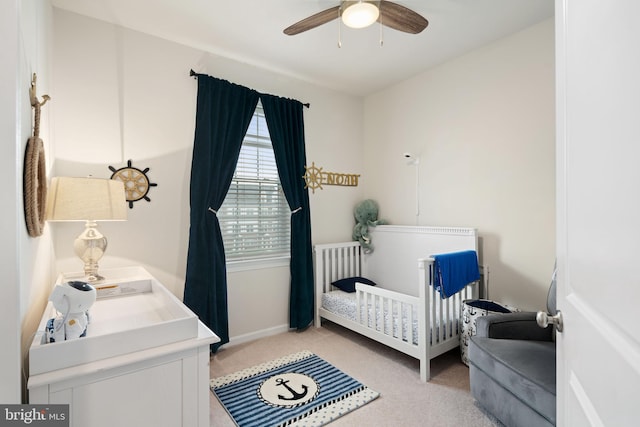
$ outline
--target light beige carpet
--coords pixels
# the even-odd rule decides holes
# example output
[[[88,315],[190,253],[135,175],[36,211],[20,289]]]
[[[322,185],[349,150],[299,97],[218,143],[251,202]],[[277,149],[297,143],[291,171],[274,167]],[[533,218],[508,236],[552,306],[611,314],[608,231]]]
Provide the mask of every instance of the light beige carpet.
[[[217,377],[301,350],[309,350],[380,393],[380,397],[367,405],[332,422],[331,427],[360,426],[404,426],[465,427],[500,426],[498,422],[477,406],[469,391],[468,367],[461,362],[458,349],[438,357],[431,362],[431,380],[427,384],[419,381],[419,361],[329,322],[325,322],[322,328],[311,327],[302,332],[289,332],[239,345],[223,346],[211,359],[211,378]],[[210,393],[210,425],[217,427],[233,427],[234,423],[214,395]]]

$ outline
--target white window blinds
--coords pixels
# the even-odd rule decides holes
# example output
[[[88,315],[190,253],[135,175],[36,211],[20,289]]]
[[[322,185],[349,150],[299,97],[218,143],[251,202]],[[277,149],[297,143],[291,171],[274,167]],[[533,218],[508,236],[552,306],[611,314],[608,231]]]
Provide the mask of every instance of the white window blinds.
[[[262,107],[259,102],[242,145],[240,154],[230,189],[218,214],[224,243],[226,256],[229,261],[270,258],[289,255],[290,235],[290,211],[280,184],[272,146]]]

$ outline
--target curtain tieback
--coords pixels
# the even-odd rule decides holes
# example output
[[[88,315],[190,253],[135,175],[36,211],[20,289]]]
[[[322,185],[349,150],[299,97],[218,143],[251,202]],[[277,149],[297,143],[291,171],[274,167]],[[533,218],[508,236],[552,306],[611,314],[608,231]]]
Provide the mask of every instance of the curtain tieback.
[[[217,211],[213,209],[210,207],[209,206],[208,210],[217,215]]]
[[[302,207],[299,207],[297,208],[292,211],[291,212],[292,215],[302,210]]]

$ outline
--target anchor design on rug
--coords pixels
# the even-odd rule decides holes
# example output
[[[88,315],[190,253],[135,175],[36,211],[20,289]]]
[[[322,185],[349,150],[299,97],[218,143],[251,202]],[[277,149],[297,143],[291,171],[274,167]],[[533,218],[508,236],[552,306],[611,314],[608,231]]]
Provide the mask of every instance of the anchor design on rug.
[[[315,399],[320,392],[320,385],[311,376],[304,374],[291,372],[277,374],[266,379],[258,386],[257,395],[260,400],[268,405],[287,408],[294,408],[305,404]]]
[[[303,392],[299,393],[297,392],[288,385],[289,381],[282,378],[276,378],[276,385],[280,385],[285,387],[292,395],[292,397],[286,397],[282,395],[278,394],[278,398],[284,400],[288,401],[299,400],[305,397],[308,391],[308,386],[302,383]]]

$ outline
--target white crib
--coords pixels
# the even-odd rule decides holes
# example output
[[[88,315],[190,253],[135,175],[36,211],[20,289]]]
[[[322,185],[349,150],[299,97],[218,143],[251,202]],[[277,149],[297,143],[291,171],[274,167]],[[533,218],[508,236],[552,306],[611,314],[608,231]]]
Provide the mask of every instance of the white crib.
[[[463,300],[478,298],[478,282],[471,283],[450,298],[442,299],[432,285],[433,255],[464,250],[477,250],[477,234],[475,229],[451,227],[379,226],[371,234],[375,249],[372,254],[365,254],[358,242],[350,242],[315,245],[315,326],[320,328],[322,317],[420,360],[420,379],[427,382],[430,378],[430,360],[460,345],[460,317]],[[338,279],[361,276],[375,281],[378,286],[356,285],[355,295],[336,290],[332,283]],[[350,303],[355,313],[349,316],[328,309],[323,302],[340,295],[350,296]],[[413,286],[406,284],[408,279]]]

